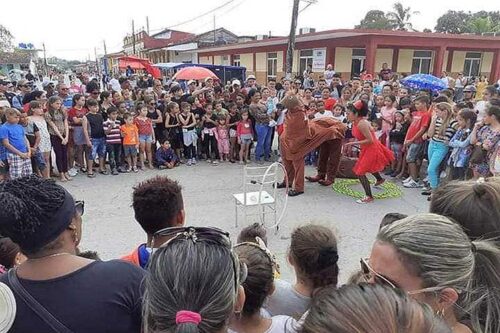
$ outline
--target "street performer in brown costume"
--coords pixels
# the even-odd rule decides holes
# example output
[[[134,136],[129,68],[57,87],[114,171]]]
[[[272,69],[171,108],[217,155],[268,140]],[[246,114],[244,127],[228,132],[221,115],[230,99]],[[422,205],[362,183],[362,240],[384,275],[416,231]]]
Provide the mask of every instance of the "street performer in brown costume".
[[[296,196],[304,193],[304,156],[311,151],[321,146],[318,164],[318,172],[317,181],[322,180],[324,185],[329,185],[333,183],[340,162],[341,152],[341,142],[347,126],[332,118],[308,119],[305,112],[303,104],[298,97],[294,95],[290,95],[285,97],[281,102],[287,110],[284,125],[284,131],[280,138],[280,143],[282,159],[287,174],[288,184],[290,188],[288,196]],[[277,185],[278,188],[285,188],[287,184],[284,182]]]

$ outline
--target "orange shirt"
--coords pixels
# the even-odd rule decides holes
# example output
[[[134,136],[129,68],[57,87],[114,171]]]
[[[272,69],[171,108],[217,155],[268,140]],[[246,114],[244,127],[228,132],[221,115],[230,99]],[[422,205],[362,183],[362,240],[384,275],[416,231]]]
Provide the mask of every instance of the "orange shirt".
[[[121,125],[120,129],[122,134],[123,140],[123,145],[135,145],[139,144],[138,139],[138,129],[136,125],[134,124],[129,125],[125,124]]]

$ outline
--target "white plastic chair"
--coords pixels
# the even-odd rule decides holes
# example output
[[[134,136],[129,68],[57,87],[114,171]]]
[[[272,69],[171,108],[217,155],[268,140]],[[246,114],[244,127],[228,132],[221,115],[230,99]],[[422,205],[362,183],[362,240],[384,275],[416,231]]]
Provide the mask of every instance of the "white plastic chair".
[[[274,163],[268,166],[244,166],[243,189],[242,193],[232,194],[235,201],[235,227],[239,227],[239,209],[243,209],[244,220],[246,225],[249,216],[258,216],[261,224],[268,228],[274,228],[279,229],[279,224],[284,214],[286,206],[288,187],[284,193],[285,201],[283,207],[279,207],[280,200],[277,200],[278,190],[276,185],[279,183],[278,176],[278,171],[285,168],[279,163]],[[266,223],[266,217],[272,214],[272,224]],[[280,215],[278,217],[278,210],[282,208]],[[286,185],[289,182],[285,181]]]

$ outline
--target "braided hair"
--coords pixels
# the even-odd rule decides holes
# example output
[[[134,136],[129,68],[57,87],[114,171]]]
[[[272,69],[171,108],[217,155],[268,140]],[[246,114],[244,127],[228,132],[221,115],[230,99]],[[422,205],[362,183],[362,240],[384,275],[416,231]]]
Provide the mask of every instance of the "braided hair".
[[[11,180],[0,183],[0,219],[0,233],[4,236],[10,237],[15,242],[20,244],[36,235],[38,228],[50,222],[52,217],[60,208],[63,204],[65,199],[65,190],[52,180],[43,179],[34,175],[30,176]]]

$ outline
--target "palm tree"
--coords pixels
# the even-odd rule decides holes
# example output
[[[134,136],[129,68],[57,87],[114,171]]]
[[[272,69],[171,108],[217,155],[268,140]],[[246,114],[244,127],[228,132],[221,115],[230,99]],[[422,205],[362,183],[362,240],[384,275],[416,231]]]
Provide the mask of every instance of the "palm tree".
[[[500,30],[500,25],[495,25],[495,24],[491,19],[490,17],[478,17],[470,19],[467,26],[471,33],[480,34],[484,33],[488,33],[499,32]]]
[[[404,8],[400,2],[396,2],[393,6],[394,11],[388,12],[387,15],[392,24],[394,29],[404,31],[410,30],[415,31],[412,26],[412,24],[410,21],[412,15],[419,14],[419,11],[412,11],[410,7]]]

